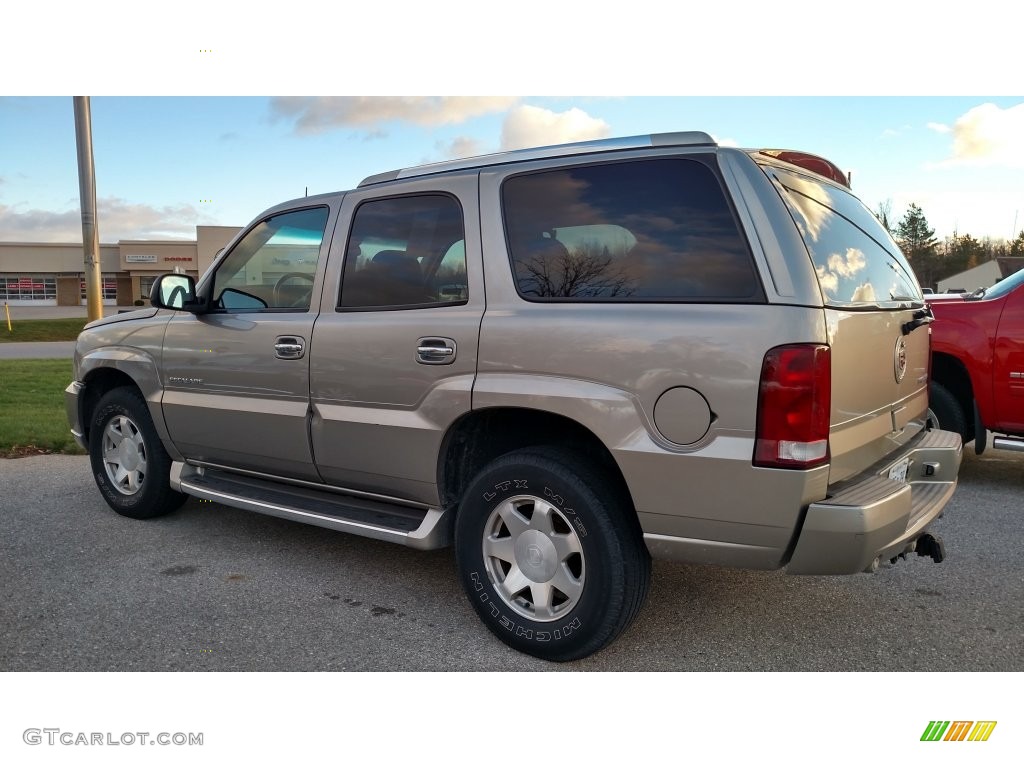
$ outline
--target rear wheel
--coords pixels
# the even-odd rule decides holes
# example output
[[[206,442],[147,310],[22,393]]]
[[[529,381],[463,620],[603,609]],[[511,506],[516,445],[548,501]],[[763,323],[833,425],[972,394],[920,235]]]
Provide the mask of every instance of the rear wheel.
[[[460,506],[455,533],[456,560],[464,588],[479,616],[492,632],[514,649],[548,660],[563,661],[585,657],[612,642],[634,619],[646,596],[650,573],[650,559],[637,522],[624,496],[598,472],[560,452],[541,448],[513,452],[490,463],[470,484]]]
[[[931,417],[934,426],[939,429],[959,433],[964,440],[969,438],[964,410],[951,392],[942,385],[933,381],[930,385],[929,394]]]
[[[137,519],[146,519],[165,514],[181,506],[188,497],[171,489],[169,483],[170,459],[160,440],[145,402],[138,390],[128,387],[119,387],[105,394],[98,403],[90,422],[89,449],[92,470],[98,486],[109,506],[121,515]]]

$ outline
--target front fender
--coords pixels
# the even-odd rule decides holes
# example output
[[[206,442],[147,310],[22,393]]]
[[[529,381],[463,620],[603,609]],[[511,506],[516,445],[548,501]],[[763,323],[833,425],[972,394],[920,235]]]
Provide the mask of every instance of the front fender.
[[[89,414],[83,410],[90,404],[94,405],[109,388],[130,383],[138,388],[146,402],[155,427],[163,444],[173,459],[181,460],[171,441],[162,412],[163,385],[159,362],[162,355],[163,334],[166,322],[133,329],[129,335],[134,343],[130,346],[123,343],[124,339],[118,339],[118,343],[103,344],[105,334],[120,330],[119,325],[103,326],[83,332],[76,345],[75,364],[76,378],[83,386],[78,398],[79,418],[83,431],[88,429]]]

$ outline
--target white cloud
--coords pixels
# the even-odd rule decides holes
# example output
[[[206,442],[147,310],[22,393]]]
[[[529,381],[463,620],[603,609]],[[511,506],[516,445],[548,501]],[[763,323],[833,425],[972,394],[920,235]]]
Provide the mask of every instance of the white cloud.
[[[827,268],[820,265],[816,267],[820,286],[824,292],[833,298],[838,292],[840,279],[850,279],[866,267],[866,258],[863,252],[854,248],[848,248],[844,254],[834,253],[827,258]],[[872,290],[870,284],[866,284],[857,288],[854,295],[854,300],[868,300],[865,291]]]
[[[712,137],[719,146],[724,147],[739,147],[740,145],[735,139],[729,138],[720,138],[712,133]]]
[[[912,130],[913,126],[909,124],[904,124],[897,128],[887,128],[883,130],[881,136],[884,138],[890,138],[900,136]],[[938,124],[931,124],[934,126],[938,126]]]
[[[1024,166],[1024,103],[1005,109],[989,102],[973,108],[957,119],[951,130],[953,138],[952,156],[938,165],[943,166],[1001,166],[1019,168]]]
[[[928,128],[936,132],[944,134],[951,132],[953,130],[949,126],[944,124],[932,122],[928,122],[927,125]]]
[[[840,277],[849,278],[865,268],[866,264],[866,258],[863,252],[855,248],[848,248],[845,254],[839,254],[835,253],[830,255],[827,261],[829,269]]]
[[[465,136],[460,136],[449,142],[436,142],[435,147],[440,155],[446,159],[451,159],[473,157],[483,154],[487,151],[481,142],[473,138]]]
[[[192,205],[165,206],[160,208],[142,204],[131,203],[119,198],[108,197],[97,200],[97,220],[101,243],[115,242],[120,239],[195,239],[195,225],[205,223],[205,217]],[[51,211],[36,209],[24,211],[0,204],[0,229],[4,240],[35,242],[82,242],[82,226],[80,210],[76,208],[64,211]]]
[[[344,127],[373,128],[389,122],[405,122],[424,127],[457,124],[482,115],[506,110],[518,101],[518,97],[500,96],[483,97],[463,96],[439,97],[393,97],[355,96],[351,97],[278,97],[271,100],[271,118],[295,120],[295,132],[299,134],[315,134]]]
[[[876,292],[872,283],[864,283],[855,289],[851,298],[851,302],[876,302]]]
[[[509,111],[502,126],[501,149],[506,150],[604,138],[610,135],[610,127],[605,121],[591,116],[576,107],[560,113],[529,105],[521,105]]]
[[[831,297],[835,296],[838,290],[839,279],[837,275],[829,271],[823,266],[816,266],[820,288]]]

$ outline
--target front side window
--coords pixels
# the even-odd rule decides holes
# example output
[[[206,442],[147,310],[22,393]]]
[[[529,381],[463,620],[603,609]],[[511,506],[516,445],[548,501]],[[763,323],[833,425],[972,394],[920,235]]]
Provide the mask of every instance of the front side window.
[[[587,166],[577,166],[511,177],[502,186],[502,200],[510,255],[519,294],[528,300],[623,301],[756,301],[762,294],[751,255],[716,176],[709,166],[695,159],[665,158]]]
[[[213,297],[215,307],[231,311],[274,309],[297,311],[306,311],[310,308],[312,290],[329,211],[325,206],[275,215],[259,223],[247,233],[218,267],[214,280]]]
[[[356,209],[349,239],[339,309],[389,309],[464,304],[468,297],[468,290],[462,209],[454,198],[439,193],[366,201]]]
[[[799,229],[813,260],[820,288],[827,305],[850,308],[869,308],[908,301],[920,303],[923,299],[917,280],[899,248],[876,218],[859,200],[835,186],[819,182],[811,177],[774,168],[773,173],[781,185],[784,199]]]

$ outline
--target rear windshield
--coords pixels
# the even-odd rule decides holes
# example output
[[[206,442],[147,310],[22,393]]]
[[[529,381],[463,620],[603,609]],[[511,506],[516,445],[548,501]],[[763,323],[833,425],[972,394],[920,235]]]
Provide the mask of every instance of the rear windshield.
[[[820,288],[827,305],[848,308],[898,307],[908,302],[923,304],[923,297],[916,277],[896,243],[877,219],[857,198],[835,186],[818,181],[811,177],[772,167],[770,172],[783,187],[783,197],[797,224],[814,263]]]

